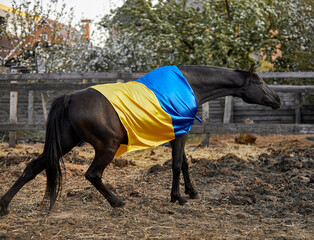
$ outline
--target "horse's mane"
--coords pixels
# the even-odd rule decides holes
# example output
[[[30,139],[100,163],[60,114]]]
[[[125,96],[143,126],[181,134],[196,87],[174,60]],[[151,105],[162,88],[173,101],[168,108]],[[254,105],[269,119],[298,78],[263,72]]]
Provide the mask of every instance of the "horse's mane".
[[[207,65],[180,65],[177,67],[183,68],[181,69],[187,68],[200,71],[205,71],[210,69],[214,70],[229,71],[233,71],[241,73],[245,73],[249,72],[247,70],[235,69],[223,67]]]

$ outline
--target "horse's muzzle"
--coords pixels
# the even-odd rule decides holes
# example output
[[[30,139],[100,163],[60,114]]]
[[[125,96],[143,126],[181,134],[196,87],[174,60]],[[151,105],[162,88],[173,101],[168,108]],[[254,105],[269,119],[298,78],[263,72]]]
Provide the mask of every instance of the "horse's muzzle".
[[[273,109],[279,109],[281,105],[280,103],[279,105],[273,106],[270,107]]]
[[[278,95],[274,95],[274,97],[272,97],[272,98],[268,100],[268,105],[273,109],[279,109],[281,106],[281,101]]]
[[[269,88],[267,92],[268,93],[266,97],[265,98],[266,105],[270,106],[273,109],[279,109],[281,106],[281,102],[280,98],[277,93],[273,90]]]

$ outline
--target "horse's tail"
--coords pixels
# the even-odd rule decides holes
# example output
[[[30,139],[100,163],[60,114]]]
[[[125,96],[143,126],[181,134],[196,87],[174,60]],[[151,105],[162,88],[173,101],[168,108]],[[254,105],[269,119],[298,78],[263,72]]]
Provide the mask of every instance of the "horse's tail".
[[[50,203],[49,210],[51,210],[55,202],[57,197],[61,191],[62,185],[62,172],[61,168],[60,163],[64,164],[62,158],[62,150],[61,141],[63,130],[63,126],[68,126],[64,122],[68,120],[67,105],[69,100],[67,100],[69,96],[61,96],[53,101],[48,117],[46,129],[46,134],[44,150],[43,154],[46,160],[45,162],[46,164],[45,168],[46,170],[47,183],[46,188],[46,197],[49,197]]]

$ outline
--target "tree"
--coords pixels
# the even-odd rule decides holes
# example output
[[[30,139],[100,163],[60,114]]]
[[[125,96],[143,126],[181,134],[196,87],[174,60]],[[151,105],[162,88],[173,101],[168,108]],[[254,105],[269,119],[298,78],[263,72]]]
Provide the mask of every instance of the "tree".
[[[119,62],[118,67],[126,67],[132,65],[132,69],[140,70],[166,64],[194,64],[215,65],[234,68],[238,67],[246,69],[253,62],[267,61],[274,65],[278,70],[304,70],[304,68],[312,68],[313,64],[310,59],[307,67],[303,66],[297,56],[306,55],[312,50],[313,20],[311,16],[313,1],[287,0],[276,1],[272,0],[227,0],[223,1],[209,0],[190,1],[184,0],[172,0],[166,1],[160,0],[154,5],[152,0],[129,0],[121,7],[104,16],[100,24],[107,29],[109,33],[108,44],[111,56],[113,56],[112,62]]]
[[[274,37],[275,38],[282,53],[281,56],[274,60],[275,68],[281,70],[300,71],[309,70],[313,71],[314,69],[313,49],[314,43],[313,39],[314,33],[314,20],[313,16],[314,2],[311,0],[292,0],[288,1],[276,1],[275,9],[281,9],[281,15],[277,17],[276,25],[273,28],[278,30]]]
[[[0,38],[7,39],[14,48],[4,59],[2,59],[3,64],[14,66],[27,71],[36,72],[52,72],[75,71],[81,70],[83,66],[85,71],[87,65],[82,62],[85,58],[85,54],[90,46],[89,42],[83,38],[79,31],[72,27],[73,13],[73,8],[67,11],[65,3],[57,0],[51,1],[47,6],[43,6],[40,0],[36,0],[32,2],[25,0],[12,0],[12,12],[8,12],[8,19],[7,23],[1,25],[2,31]],[[57,5],[61,5],[60,12],[58,9]],[[66,24],[61,23],[66,21]]]

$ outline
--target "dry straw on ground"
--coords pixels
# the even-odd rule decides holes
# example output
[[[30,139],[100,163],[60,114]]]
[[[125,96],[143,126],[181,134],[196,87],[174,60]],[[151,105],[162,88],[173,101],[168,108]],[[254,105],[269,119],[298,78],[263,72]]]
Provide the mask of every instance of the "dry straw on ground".
[[[202,199],[191,200],[184,206],[170,203],[171,173],[171,151],[169,147],[163,146],[143,151],[126,154],[109,165],[104,174],[103,179],[113,192],[122,198],[127,205],[123,208],[113,210],[104,198],[84,179],[84,174],[93,156],[93,149],[88,145],[73,150],[65,158],[67,173],[62,194],[51,213],[46,216],[46,207],[41,205],[45,189],[45,175],[41,174],[23,188],[13,200],[9,208],[10,214],[0,218],[0,239],[313,239],[313,228],[314,162],[314,142],[301,135],[279,135],[257,136],[256,145],[241,145],[234,142],[235,135],[220,135],[211,138],[211,145],[209,149],[201,148],[194,142],[188,144],[186,150],[190,166],[191,176]],[[0,144],[0,195],[7,191],[21,173],[27,163],[42,150],[43,144],[20,145],[15,149],[9,149],[6,144]],[[184,194],[184,185],[180,190]]]

